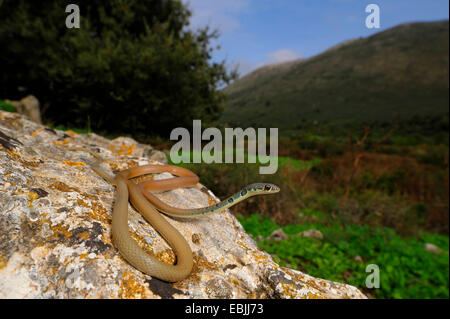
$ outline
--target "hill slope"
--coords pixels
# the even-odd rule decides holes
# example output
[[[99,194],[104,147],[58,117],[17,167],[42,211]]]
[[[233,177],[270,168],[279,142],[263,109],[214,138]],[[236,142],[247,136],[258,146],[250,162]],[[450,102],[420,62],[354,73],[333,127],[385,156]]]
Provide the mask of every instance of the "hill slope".
[[[308,121],[329,122],[368,121],[390,121],[399,116],[404,120],[416,115],[422,116],[448,113],[449,91],[448,70],[449,54],[449,21],[436,22],[404,24],[376,34],[372,36],[344,42],[312,58],[263,67],[238,80],[223,90],[229,97],[221,122],[234,126],[276,126],[282,128],[294,128]]]

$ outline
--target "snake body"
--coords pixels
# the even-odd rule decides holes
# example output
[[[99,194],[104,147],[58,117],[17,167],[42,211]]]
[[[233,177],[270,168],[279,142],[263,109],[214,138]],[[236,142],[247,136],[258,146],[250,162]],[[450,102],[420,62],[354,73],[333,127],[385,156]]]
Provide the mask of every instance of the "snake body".
[[[123,257],[132,265],[140,271],[165,281],[172,282],[180,281],[189,275],[193,266],[193,256],[189,245],[184,238],[157,210],[169,216],[181,218],[194,218],[216,213],[232,206],[252,196],[276,193],[281,190],[275,185],[267,183],[258,183],[249,185],[220,203],[207,207],[192,209],[182,209],[167,205],[151,193],[151,191],[164,191],[182,187],[195,186],[199,181],[199,177],[189,170],[171,165],[147,165],[130,168],[119,172],[112,178],[100,165],[103,160],[98,154],[86,148],[66,148],[75,151],[86,151],[98,160],[90,166],[99,175],[112,184],[116,186],[117,193],[112,215],[112,233],[113,241]],[[165,263],[149,255],[132,239],[128,227],[128,199],[132,204],[166,241],[174,251],[177,258],[175,265]],[[161,180],[145,181],[137,184],[130,179],[151,173],[169,172],[178,177]]]

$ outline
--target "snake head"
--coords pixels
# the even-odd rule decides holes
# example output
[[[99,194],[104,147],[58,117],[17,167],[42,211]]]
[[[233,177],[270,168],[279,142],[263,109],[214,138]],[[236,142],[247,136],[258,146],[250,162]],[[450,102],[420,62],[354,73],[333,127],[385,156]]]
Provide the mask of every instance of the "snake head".
[[[246,188],[250,195],[261,195],[277,193],[281,190],[280,189],[279,187],[273,184],[269,183],[257,183],[249,185]]]

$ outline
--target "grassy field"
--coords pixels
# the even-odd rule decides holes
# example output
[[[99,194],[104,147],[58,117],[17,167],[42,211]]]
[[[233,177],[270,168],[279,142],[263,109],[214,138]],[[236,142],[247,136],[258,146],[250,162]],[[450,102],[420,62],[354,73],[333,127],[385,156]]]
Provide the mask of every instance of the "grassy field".
[[[199,174],[202,183],[214,191],[220,198],[224,198],[251,182],[269,182],[279,185],[282,191],[274,196],[253,198],[230,209],[239,219],[248,233],[257,239],[258,246],[271,254],[281,265],[303,271],[311,275],[357,286],[372,298],[449,298],[448,212],[448,137],[446,120],[442,118],[442,125],[426,125],[426,118],[415,122],[399,123],[394,131],[390,127],[354,130],[353,134],[338,134],[336,130],[325,127],[319,130],[312,130],[279,141],[279,169],[275,175],[258,175],[259,164],[179,164]],[[366,267],[371,264],[379,265],[381,286],[378,290],[365,288]],[[320,230],[324,239],[320,240],[297,236],[300,232],[309,229]],[[275,241],[267,238],[274,230],[282,228],[290,237],[282,241]],[[426,243],[435,245],[443,251],[437,254],[424,249]]]
[[[398,235],[393,229],[356,224],[342,226],[339,222],[329,224],[325,213],[306,209],[298,213],[305,217],[315,217],[315,222],[301,222],[284,226],[280,226],[268,218],[255,214],[245,217],[240,216],[239,219],[247,232],[256,238],[259,247],[272,255],[281,266],[297,269],[313,276],[350,284],[359,288],[368,296],[372,298],[449,298],[449,259],[448,250],[449,240],[448,236],[424,232],[417,236],[407,238]],[[380,289],[368,289],[365,285],[367,275],[366,267],[371,264],[379,265],[380,272]],[[299,236],[298,233],[310,229],[318,230],[325,236],[323,240]],[[277,241],[266,238],[274,231],[280,228],[289,236],[287,240]],[[424,249],[424,243],[433,243],[447,251],[438,255]]]

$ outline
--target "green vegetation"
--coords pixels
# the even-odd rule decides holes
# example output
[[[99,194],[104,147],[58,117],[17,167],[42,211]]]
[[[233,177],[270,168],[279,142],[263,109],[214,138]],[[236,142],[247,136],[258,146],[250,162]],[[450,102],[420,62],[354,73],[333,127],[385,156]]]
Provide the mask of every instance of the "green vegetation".
[[[43,120],[68,127],[86,127],[88,122],[97,133],[131,134],[135,137],[157,134],[165,136],[176,126],[190,127],[193,119],[200,119],[207,123],[218,118],[225,97],[223,93],[216,90],[216,86],[228,82],[234,77],[234,73],[225,68],[225,62],[219,63],[211,61],[211,52],[216,49],[209,43],[218,36],[217,32],[206,28],[190,32],[187,27],[191,13],[180,0],[153,0],[145,1],[123,0],[104,1],[96,0],[81,0],[76,3],[81,9],[80,29],[69,29],[65,27],[67,1],[57,0],[38,2],[22,0],[5,0],[0,9],[0,63],[2,70],[0,77],[0,96],[18,100],[28,94],[34,94],[41,102]]]
[[[283,241],[257,240],[259,247],[273,255],[281,265],[300,270],[311,275],[354,285],[373,298],[449,298],[448,272],[449,268],[448,245],[448,139],[439,138],[446,133],[446,125],[426,126],[429,121],[416,119],[408,123],[400,123],[394,132],[390,126],[372,128],[361,145],[363,130],[352,127],[341,128],[342,134],[330,129],[305,131],[301,136],[279,139],[279,168],[276,174],[263,176],[258,173],[259,164],[181,164],[199,175],[202,183],[215,192],[222,199],[240,189],[243,185],[258,181],[271,182],[280,186],[281,192],[273,196],[254,198],[235,206],[231,210],[243,224],[246,230],[256,238],[260,235],[266,237],[274,230],[281,227],[291,238]],[[381,272],[381,289],[365,289],[366,274],[365,269],[368,264],[378,264]],[[293,235],[308,229],[316,229],[322,231],[324,237],[322,241]],[[441,254],[433,254],[424,249],[424,243],[433,243],[445,251]],[[410,134],[418,127],[429,134]],[[166,150],[170,148],[170,144],[159,142]]]
[[[0,110],[2,110],[10,112],[15,112],[16,110],[16,109],[13,105],[9,104],[2,100],[0,100]]]
[[[374,228],[363,225],[352,225],[342,226],[337,223],[329,225],[321,223],[320,219],[314,223],[293,224],[281,227],[269,219],[255,214],[245,218],[238,218],[248,233],[255,237],[262,236],[266,239],[275,229],[282,228],[289,238],[280,242],[267,239],[257,240],[259,247],[272,255],[283,266],[295,268],[314,276],[340,282],[348,283],[359,288],[370,296],[381,298],[449,298],[449,257],[448,253],[449,241],[448,236],[424,233],[417,238],[402,238],[391,229],[378,227]],[[380,269],[380,289],[369,289],[365,287],[366,278],[369,274],[364,271],[369,264],[377,264]],[[307,229],[318,229],[325,235],[323,241],[295,235]],[[434,254],[424,249],[424,243],[432,243],[447,251],[440,254]],[[305,209],[302,214],[308,216],[323,216],[323,213]]]
[[[350,124],[366,122],[382,124],[392,124],[395,119],[408,120],[417,117],[435,116],[448,117],[449,92],[448,87],[449,25],[447,20],[437,22],[404,24],[366,38],[361,38],[346,42],[309,59],[262,67],[231,84],[223,90],[229,97],[221,121],[232,127],[278,127],[283,132],[297,130],[299,134],[311,127],[333,124],[341,129]]]
[[[52,128],[57,130],[66,131],[70,130],[79,134],[87,134],[91,133],[89,129],[71,128],[66,127],[61,125],[56,125],[58,126],[53,126]]]

